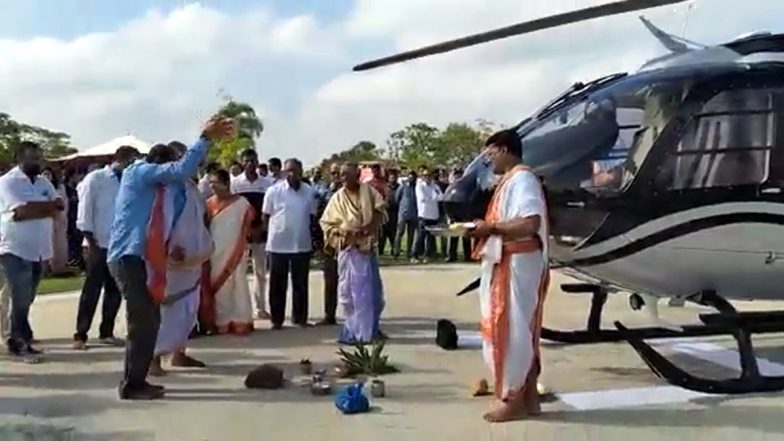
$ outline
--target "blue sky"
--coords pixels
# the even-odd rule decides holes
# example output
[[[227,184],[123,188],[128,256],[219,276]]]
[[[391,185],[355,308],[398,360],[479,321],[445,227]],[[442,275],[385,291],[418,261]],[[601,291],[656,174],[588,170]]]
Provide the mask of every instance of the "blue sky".
[[[383,146],[389,134],[409,124],[423,121],[441,127],[450,122],[472,122],[481,118],[501,124],[514,124],[574,81],[587,80],[615,71],[633,70],[663,50],[638,21],[635,13],[570,26],[365,73],[351,73],[353,64],[392,52],[611,0],[219,0],[207,1],[161,0],[0,0],[0,109],[18,120],[68,132],[77,148],[86,148],[131,133],[149,142],[193,139],[202,121],[221,105],[220,90],[252,105],[264,120],[265,130],[257,144],[262,157],[298,157],[310,164],[365,139]],[[720,43],[752,30],[784,31],[782,0],[694,0],[691,12],[683,5],[645,11],[645,15],[664,29],[680,34],[688,17],[688,38],[708,43]]]
[[[0,37],[24,38],[38,36],[49,36],[59,38],[73,38],[86,33],[110,31],[131,19],[142,16],[151,9],[157,9],[166,12],[192,2],[181,0],[0,0],[0,9],[4,12],[0,19]],[[305,13],[314,15],[321,20],[330,21],[344,17],[351,9],[353,0],[202,0],[200,4],[229,13],[242,13],[260,5],[273,9],[283,16],[291,16]]]

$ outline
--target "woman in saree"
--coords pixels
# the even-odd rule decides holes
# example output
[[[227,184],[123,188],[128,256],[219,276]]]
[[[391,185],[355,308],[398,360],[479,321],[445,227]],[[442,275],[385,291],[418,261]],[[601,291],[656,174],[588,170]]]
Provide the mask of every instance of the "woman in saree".
[[[345,322],[338,341],[345,344],[366,343],[385,338],[379,327],[380,317],[384,307],[384,297],[378,262],[377,249],[379,228],[386,220],[386,202],[378,192],[367,184],[359,182],[359,170],[357,164],[347,164],[342,166],[340,172],[343,185],[330,199],[320,220],[325,240],[325,252],[332,254],[337,253],[338,269],[338,296],[345,315]]]
[[[68,272],[67,266],[68,262],[68,239],[67,235],[68,221],[68,204],[65,204],[65,208],[56,215],[53,220],[53,232],[52,236],[53,246],[53,256],[49,263],[51,273],[55,275],[61,275]],[[66,190],[64,185],[54,168],[48,167],[42,171],[42,175],[50,181],[63,201],[68,201]]]
[[[218,170],[209,176],[209,184],[213,194],[206,202],[209,226],[215,245],[215,249],[210,259],[209,279],[200,316],[202,324],[222,334],[244,335],[253,331],[253,311],[245,264],[247,256],[247,238],[252,232],[250,227],[256,213],[244,197],[230,193],[230,174],[224,170]]]

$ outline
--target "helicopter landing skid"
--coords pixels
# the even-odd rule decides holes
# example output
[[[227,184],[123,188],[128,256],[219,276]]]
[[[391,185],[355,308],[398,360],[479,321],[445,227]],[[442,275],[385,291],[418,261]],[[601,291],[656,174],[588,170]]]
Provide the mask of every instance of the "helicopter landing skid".
[[[751,339],[752,331],[748,330],[752,322],[756,325],[767,324],[769,329],[784,322],[784,311],[770,311],[768,312],[724,312],[716,314],[701,314],[700,319],[707,325],[719,325],[731,327],[731,332],[738,346],[741,371],[739,378],[716,380],[697,377],[681,369],[659,353],[637,336],[626,339],[654,373],[672,385],[699,392],[713,394],[737,394],[771,392],[784,390],[784,376],[761,376]],[[616,328],[620,331],[629,331],[621,323],[615,322]]]
[[[564,331],[544,327],[541,334],[541,338],[559,343],[570,344],[585,344],[627,341],[631,339],[643,340],[650,339],[695,337],[731,334],[735,329],[730,322],[720,320],[710,319],[702,325],[687,325],[681,326],[681,330],[676,330],[658,327],[627,328],[622,326],[616,329],[601,329],[601,315],[608,296],[606,289],[600,285],[576,283],[574,284],[561,284],[562,291],[568,293],[592,293],[591,305],[586,330]],[[725,300],[711,291],[706,291],[686,299],[695,303],[712,307],[721,313],[736,314],[735,308]],[[748,324],[747,331],[755,333],[761,333],[784,332],[784,317],[777,322],[769,320],[765,320]]]

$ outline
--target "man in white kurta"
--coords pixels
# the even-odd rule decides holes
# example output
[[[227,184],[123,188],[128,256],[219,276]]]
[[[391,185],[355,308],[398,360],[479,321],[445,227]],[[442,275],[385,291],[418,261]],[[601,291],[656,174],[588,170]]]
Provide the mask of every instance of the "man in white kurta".
[[[488,140],[488,154],[493,160],[494,171],[502,176],[489,205],[485,219],[476,222],[478,227],[469,234],[480,239],[475,250],[475,257],[481,259],[480,304],[482,319],[483,352],[485,360],[493,373],[495,396],[504,404],[484,417],[490,422],[500,422],[537,414],[539,409],[536,381],[540,371],[539,338],[541,327],[542,306],[548,283],[547,225],[546,206],[540,182],[534,173],[521,163],[521,144],[515,133],[503,131]]]

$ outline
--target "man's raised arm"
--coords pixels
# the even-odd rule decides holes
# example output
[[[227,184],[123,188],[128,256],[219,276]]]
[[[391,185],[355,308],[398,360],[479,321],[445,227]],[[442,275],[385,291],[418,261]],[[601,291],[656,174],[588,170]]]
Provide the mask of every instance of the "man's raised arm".
[[[213,117],[208,122],[198,141],[188,149],[178,161],[164,164],[144,164],[141,174],[143,180],[149,184],[165,183],[184,180],[196,174],[199,165],[205,157],[210,144],[229,137],[234,133],[234,122],[231,118]]]
[[[209,145],[210,141],[202,136],[194,145],[189,148],[178,161],[162,164],[147,163],[142,165],[142,179],[147,183],[153,184],[162,183],[168,183],[174,181],[181,181],[195,174],[199,165],[205,156]]]

